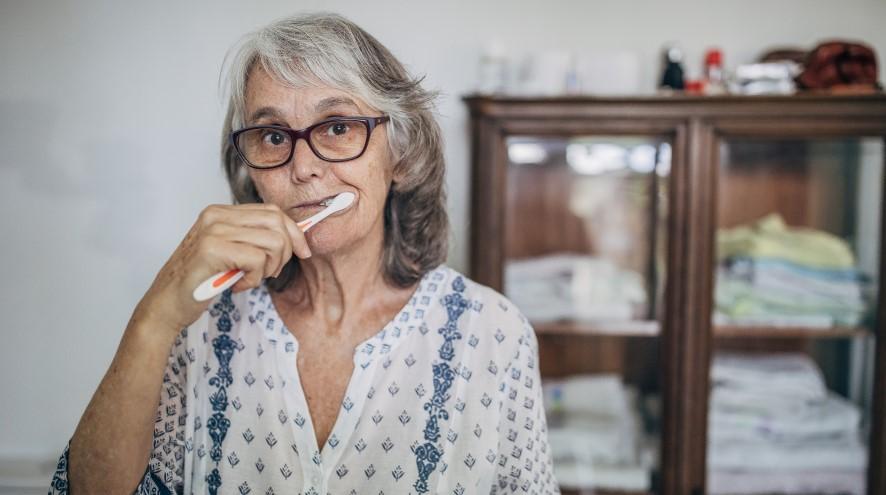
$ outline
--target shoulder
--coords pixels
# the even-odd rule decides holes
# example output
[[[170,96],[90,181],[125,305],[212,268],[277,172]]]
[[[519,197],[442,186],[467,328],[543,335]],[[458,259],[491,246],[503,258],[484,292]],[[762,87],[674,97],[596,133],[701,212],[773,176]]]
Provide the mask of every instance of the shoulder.
[[[506,297],[498,291],[475,281],[453,268],[441,265],[426,276],[427,280],[440,286],[437,291],[442,297],[457,294],[460,298],[470,302],[470,308],[487,319],[523,326],[528,326],[529,322],[520,310]]]
[[[451,267],[443,265],[434,270],[432,279],[436,278],[441,285],[438,291],[440,302],[446,309],[449,318],[459,314],[458,325],[466,335],[468,345],[471,345],[471,334],[478,340],[490,340],[495,343],[492,347],[499,353],[503,355],[517,356],[522,348],[526,348],[533,353],[537,351],[537,340],[533,329],[529,321],[513,302],[496,290],[473,280]]]

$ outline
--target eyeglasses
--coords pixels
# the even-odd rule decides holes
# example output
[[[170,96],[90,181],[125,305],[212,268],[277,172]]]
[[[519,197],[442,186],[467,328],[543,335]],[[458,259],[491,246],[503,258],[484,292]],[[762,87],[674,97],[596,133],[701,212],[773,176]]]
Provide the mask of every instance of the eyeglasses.
[[[232,132],[230,138],[233,145],[242,159],[251,167],[261,169],[277,168],[286,164],[291,160],[298,139],[305,139],[313,153],[319,158],[328,162],[342,162],[352,160],[361,156],[367,148],[370,136],[375,127],[390,120],[389,116],[373,117],[361,117],[336,117],[324,120],[301,130],[295,130],[287,127],[271,125],[252,126]]]

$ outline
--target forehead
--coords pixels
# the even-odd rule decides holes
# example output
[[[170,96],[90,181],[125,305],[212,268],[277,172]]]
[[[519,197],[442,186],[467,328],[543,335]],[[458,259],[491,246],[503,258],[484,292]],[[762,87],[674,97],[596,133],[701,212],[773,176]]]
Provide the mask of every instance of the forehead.
[[[249,122],[256,113],[269,113],[268,110],[291,119],[310,119],[327,113],[370,114],[369,106],[357,96],[343,90],[323,85],[293,87],[280,82],[271,76],[259,66],[251,71],[247,82],[245,98],[245,119]]]

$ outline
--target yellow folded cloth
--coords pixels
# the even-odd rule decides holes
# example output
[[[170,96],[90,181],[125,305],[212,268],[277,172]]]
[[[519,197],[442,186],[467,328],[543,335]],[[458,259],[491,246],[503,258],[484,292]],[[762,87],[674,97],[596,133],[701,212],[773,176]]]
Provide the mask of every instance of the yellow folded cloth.
[[[779,259],[814,268],[827,269],[843,269],[855,267],[854,256],[846,241],[830,233],[809,228],[788,227],[780,215],[773,212],[752,225],[719,230],[717,234],[718,260],[734,257],[769,258]]]

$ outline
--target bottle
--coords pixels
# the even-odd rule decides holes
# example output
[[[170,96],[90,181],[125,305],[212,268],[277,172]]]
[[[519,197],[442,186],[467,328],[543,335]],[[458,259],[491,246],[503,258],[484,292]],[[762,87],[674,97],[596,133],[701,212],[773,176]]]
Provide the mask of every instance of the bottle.
[[[704,88],[704,93],[711,95],[718,95],[726,93],[726,88],[724,78],[722,60],[722,53],[718,48],[713,48],[706,51],[704,62],[704,77],[705,81]]]
[[[570,95],[581,94],[581,83],[578,75],[577,58],[574,54],[571,54],[569,64],[565,78],[565,85],[564,83],[565,94]]]
[[[482,94],[494,95],[506,92],[507,87],[508,65],[507,55],[504,45],[497,41],[494,41],[488,44],[480,59],[479,70],[479,78],[477,90]]]
[[[668,46],[664,53],[664,64],[665,66],[660,86],[662,88],[668,88],[674,90],[684,90],[684,73],[681,64],[683,56],[682,52],[677,46]]]

